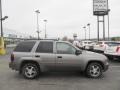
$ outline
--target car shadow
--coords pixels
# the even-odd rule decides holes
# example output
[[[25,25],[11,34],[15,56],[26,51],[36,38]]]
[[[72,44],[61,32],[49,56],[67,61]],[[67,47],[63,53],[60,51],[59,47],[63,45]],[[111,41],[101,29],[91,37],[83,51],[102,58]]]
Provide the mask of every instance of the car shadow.
[[[120,63],[120,59],[116,58],[115,58],[111,60],[109,60],[109,62]]]
[[[40,79],[44,80],[49,79],[47,80],[51,79],[49,80],[55,80],[53,79],[57,80],[55,79],[60,80],[64,80],[62,79],[66,80],[70,80],[77,79],[75,80],[80,79],[90,80],[88,79],[93,80],[91,79],[95,80],[92,78],[88,78],[83,72],[46,72],[42,73],[39,75],[40,76],[35,79],[28,79],[24,78],[21,74],[15,73],[13,77],[19,80],[42,80]],[[97,78],[94,78],[97,79],[101,79],[105,78],[104,73],[101,77]]]

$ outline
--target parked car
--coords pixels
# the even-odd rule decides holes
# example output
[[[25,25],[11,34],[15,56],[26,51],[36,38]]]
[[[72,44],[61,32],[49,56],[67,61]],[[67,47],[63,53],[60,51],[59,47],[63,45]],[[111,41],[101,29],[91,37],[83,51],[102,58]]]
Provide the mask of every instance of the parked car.
[[[94,42],[92,41],[81,41],[80,45],[81,47],[82,48],[88,50],[93,50],[93,48]]]
[[[92,52],[81,50],[70,43],[68,42],[59,41],[49,40],[37,40],[35,41],[28,41],[20,42],[16,47],[12,53],[11,56],[11,60],[9,64],[9,67],[14,70],[18,71],[26,78],[31,79],[35,78],[40,75],[41,72],[50,71],[82,71],[86,73],[86,75],[92,78],[96,78],[101,76],[103,72],[107,70],[109,65],[107,57],[105,55],[99,54]]]
[[[109,48],[109,43],[115,42],[113,41],[99,41],[98,43],[97,41],[95,45],[94,43],[94,51],[95,51],[99,52],[104,53],[105,50],[108,46]]]
[[[110,59],[119,58],[120,60],[120,42],[109,42],[108,45],[110,47],[106,47],[105,51],[104,52],[105,55]]]

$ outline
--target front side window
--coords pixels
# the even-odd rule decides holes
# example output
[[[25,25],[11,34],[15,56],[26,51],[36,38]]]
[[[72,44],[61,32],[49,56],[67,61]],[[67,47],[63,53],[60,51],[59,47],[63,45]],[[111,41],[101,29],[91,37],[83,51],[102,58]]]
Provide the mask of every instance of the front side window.
[[[41,53],[53,53],[53,42],[49,42],[41,41],[38,46],[36,52]]]
[[[66,43],[65,43],[59,42],[61,43],[57,43],[56,46],[57,50],[57,54],[75,54],[76,49],[72,46]]]
[[[19,52],[30,52],[35,44],[35,41],[28,41],[26,42],[20,42],[16,47],[14,50],[14,51]]]

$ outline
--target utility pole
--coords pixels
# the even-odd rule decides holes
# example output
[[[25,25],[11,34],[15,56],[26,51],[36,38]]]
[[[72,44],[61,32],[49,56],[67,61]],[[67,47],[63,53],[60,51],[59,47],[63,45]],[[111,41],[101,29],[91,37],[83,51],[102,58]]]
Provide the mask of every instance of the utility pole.
[[[39,19],[39,16],[38,16],[40,12],[39,10],[34,11],[36,12],[37,16],[37,28],[38,40],[40,39],[39,34],[40,34],[39,27],[39,21],[38,23]]]

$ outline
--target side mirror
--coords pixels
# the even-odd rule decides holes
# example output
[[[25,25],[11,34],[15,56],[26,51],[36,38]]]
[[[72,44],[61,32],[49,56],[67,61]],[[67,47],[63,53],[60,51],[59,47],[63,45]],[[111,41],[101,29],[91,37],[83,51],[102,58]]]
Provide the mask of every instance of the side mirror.
[[[80,50],[76,50],[75,54],[78,55],[82,54],[82,51]]]

